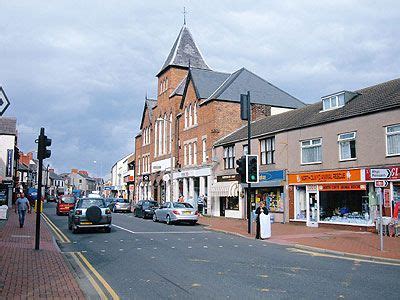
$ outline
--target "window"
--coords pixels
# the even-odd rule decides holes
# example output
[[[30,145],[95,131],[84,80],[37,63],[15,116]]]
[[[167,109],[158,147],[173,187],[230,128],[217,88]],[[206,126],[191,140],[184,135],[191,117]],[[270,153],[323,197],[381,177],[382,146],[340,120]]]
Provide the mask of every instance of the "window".
[[[202,162],[205,163],[206,163],[207,159],[207,155],[206,142],[206,138],[203,138],[202,141]]]
[[[246,144],[247,145],[243,145],[243,155],[245,155],[249,154],[248,151],[248,145]]]
[[[192,163],[192,145],[190,142],[188,145],[188,165],[191,165]]]
[[[344,93],[340,93],[342,94],[339,94],[323,98],[322,97],[323,105],[323,111],[341,107],[344,106],[345,98],[345,97]]]
[[[260,141],[261,147],[261,164],[274,164],[275,162],[274,158],[275,146],[275,139],[276,138],[272,137]]]
[[[196,165],[197,163],[197,142],[194,142],[193,145],[193,164]]]
[[[187,165],[187,145],[184,145],[184,165]]]
[[[343,161],[356,159],[356,132],[352,132],[348,133],[338,134],[339,150],[339,155],[340,161]]]
[[[184,117],[185,121],[184,119],[185,124],[184,128],[187,128],[188,126],[188,107],[186,107],[184,111]]]
[[[163,146],[162,142],[163,136],[163,126],[162,121],[158,121],[158,129],[159,133],[158,138],[158,155],[162,155],[163,153]]]
[[[140,166],[141,168],[140,163],[140,158],[138,158],[138,169],[137,167],[138,171],[137,174],[140,175],[140,170],[141,172]]]
[[[193,125],[193,120],[192,111],[192,107],[190,103],[188,110],[189,119],[188,124],[189,127]]]
[[[153,126],[155,126],[154,135],[154,157],[158,156],[157,155],[157,147],[158,139],[157,141],[158,133],[158,125],[157,121],[155,121],[155,125]]]
[[[197,118],[197,103],[195,103],[194,106],[193,110],[194,120],[194,125],[197,125],[197,121],[198,123]]]
[[[169,153],[171,153],[172,149],[172,113],[170,113],[169,124]]]
[[[315,139],[303,141],[301,143],[301,163],[303,164],[320,163],[322,162],[322,140],[320,137],[319,139]]]
[[[165,154],[167,153],[167,115],[165,112],[163,120],[163,149],[162,153]]]
[[[400,155],[400,124],[396,124],[396,125],[387,126],[386,129],[386,151],[388,156],[396,155]]]
[[[226,146],[228,147],[224,147],[224,165],[225,169],[233,169],[234,167],[235,154],[234,151],[234,146]]]

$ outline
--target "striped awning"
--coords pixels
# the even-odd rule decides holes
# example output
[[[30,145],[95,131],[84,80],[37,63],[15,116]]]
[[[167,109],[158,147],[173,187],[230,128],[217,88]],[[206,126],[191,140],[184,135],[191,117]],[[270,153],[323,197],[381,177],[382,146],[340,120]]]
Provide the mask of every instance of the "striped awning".
[[[211,185],[210,190],[211,196],[218,197],[238,197],[239,193],[239,186],[237,182],[218,182]]]

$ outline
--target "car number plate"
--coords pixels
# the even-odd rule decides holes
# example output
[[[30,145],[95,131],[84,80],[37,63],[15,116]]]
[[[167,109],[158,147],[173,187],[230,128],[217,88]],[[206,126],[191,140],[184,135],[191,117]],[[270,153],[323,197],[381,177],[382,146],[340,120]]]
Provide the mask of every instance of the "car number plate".
[[[190,215],[192,213],[189,211],[184,211],[183,213],[186,215]]]
[[[80,223],[84,225],[89,225],[93,223],[88,221],[84,221]]]

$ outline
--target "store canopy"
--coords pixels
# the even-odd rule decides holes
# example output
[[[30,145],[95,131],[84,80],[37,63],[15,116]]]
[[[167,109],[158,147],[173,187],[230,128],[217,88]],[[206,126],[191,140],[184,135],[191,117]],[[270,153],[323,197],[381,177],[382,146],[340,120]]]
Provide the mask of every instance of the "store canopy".
[[[237,182],[219,182],[212,184],[212,185],[210,189],[211,195],[211,196],[220,197],[238,197],[239,193],[239,186]]]

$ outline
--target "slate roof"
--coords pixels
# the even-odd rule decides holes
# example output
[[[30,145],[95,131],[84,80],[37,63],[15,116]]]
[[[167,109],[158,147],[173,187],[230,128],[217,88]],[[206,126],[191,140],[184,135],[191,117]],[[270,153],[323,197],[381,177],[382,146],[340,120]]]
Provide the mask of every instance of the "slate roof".
[[[191,68],[190,71],[190,75],[193,81],[198,99],[207,99],[213,92],[219,88],[230,75],[229,73],[218,72],[210,70],[205,70],[201,69]]]
[[[49,177],[54,180],[63,180],[63,178],[54,172],[49,172]]]
[[[151,121],[152,117],[152,110],[156,105],[157,107],[157,100],[153,99],[150,99],[146,97],[145,101],[145,105],[143,110],[141,122],[140,129],[142,129],[144,119],[145,115],[146,109],[147,108],[149,114],[149,118]]]
[[[242,68],[231,74],[210,96],[202,103],[214,100],[227,100],[229,101],[240,102],[240,94],[244,94],[250,91],[251,99],[252,103],[268,105],[287,108],[300,108],[306,104],[284,91],[280,89],[264,79],[244,68]]]
[[[312,126],[368,114],[400,107],[400,78],[355,91],[358,95],[343,106],[343,107],[327,111],[322,111],[322,100],[316,103],[305,107],[276,115],[271,116],[252,122],[252,137],[255,137]],[[219,146],[228,144],[247,139],[247,125],[242,127],[216,142],[214,146]]]
[[[195,42],[187,26],[185,24],[181,29],[177,38],[170,52],[161,69],[157,75],[158,76],[165,70],[170,66],[188,67],[190,61],[190,65],[197,68],[206,69],[210,69],[202,56],[200,51]]]
[[[16,122],[17,122],[16,118],[12,117],[0,117],[0,134],[16,135]]]
[[[178,95],[182,96],[184,93],[184,91],[187,79],[187,77],[186,75],[183,79],[171,94],[169,97],[171,98],[172,97],[176,95]]]
[[[29,171],[29,167],[27,166],[23,163],[19,163],[18,166],[18,171]]]

